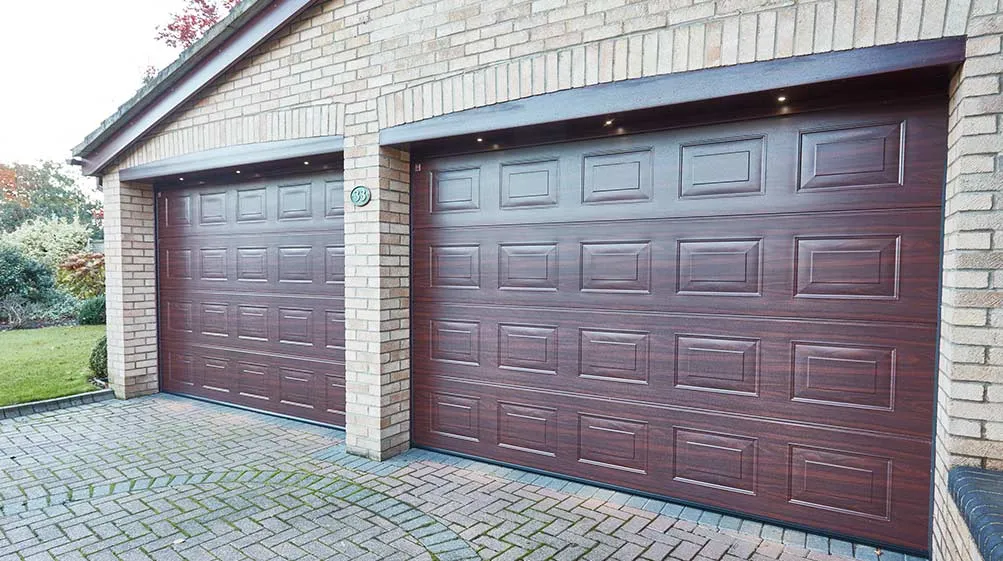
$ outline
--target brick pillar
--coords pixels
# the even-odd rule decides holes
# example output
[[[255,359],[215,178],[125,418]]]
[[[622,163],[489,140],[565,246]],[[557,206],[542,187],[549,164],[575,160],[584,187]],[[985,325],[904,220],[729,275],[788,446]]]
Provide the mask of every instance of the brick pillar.
[[[125,399],[158,392],[156,323],[154,199],[152,187],[148,185],[119,182],[117,171],[103,177],[105,216],[106,287],[109,382],[118,398]]]
[[[410,438],[410,380],[409,267],[410,261],[409,156],[408,152],[378,146],[378,133],[346,138],[345,167],[346,218],[345,223],[346,285],[346,445],[348,452],[376,460],[386,459],[408,449]],[[348,196],[356,185],[368,186],[372,193],[372,201],[364,207],[355,207]]]
[[[1003,470],[1003,233],[999,230],[1003,220],[1003,97],[1000,86],[1003,71],[999,22],[990,18],[976,18],[969,24],[966,61],[954,78],[951,87],[944,236],[944,252],[934,485],[933,542],[931,556],[934,561],[949,561],[972,558],[973,541],[947,491],[947,474],[951,466],[963,464]]]

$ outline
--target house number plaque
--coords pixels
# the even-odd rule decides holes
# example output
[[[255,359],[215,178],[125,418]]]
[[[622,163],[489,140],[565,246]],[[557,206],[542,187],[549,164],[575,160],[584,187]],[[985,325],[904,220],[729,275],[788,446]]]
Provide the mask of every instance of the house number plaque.
[[[353,188],[350,194],[351,201],[355,206],[360,207],[367,205],[371,199],[371,192],[369,188],[360,185]]]

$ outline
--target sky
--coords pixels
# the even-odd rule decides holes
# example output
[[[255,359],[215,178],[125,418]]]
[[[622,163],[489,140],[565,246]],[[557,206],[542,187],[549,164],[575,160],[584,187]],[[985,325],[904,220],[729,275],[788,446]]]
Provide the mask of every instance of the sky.
[[[72,148],[134,94],[141,85],[144,70],[151,65],[160,69],[171,63],[179,52],[155,40],[157,26],[166,24],[171,13],[180,11],[185,0],[0,0],[0,156],[0,162],[32,162],[42,159],[67,160]]]

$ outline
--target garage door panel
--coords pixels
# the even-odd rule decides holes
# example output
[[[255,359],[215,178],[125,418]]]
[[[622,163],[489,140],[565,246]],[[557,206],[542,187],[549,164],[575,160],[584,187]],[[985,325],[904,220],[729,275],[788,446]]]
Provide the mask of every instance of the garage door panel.
[[[895,110],[875,109],[853,112],[824,112],[569,143],[544,147],[506,150],[487,154],[441,158],[414,175],[414,224],[415,228],[608,220],[613,214],[618,219],[711,216],[726,214],[753,214],[933,206],[940,205],[943,170],[940,161],[946,138],[945,120],[941,109],[907,103]]]
[[[198,236],[178,238],[162,238],[158,252],[163,272],[160,278],[160,287],[167,289],[261,293],[265,292],[307,294],[329,297],[344,297],[344,245],[340,238],[334,238],[328,233],[301,233],[291,232],[284,234],[267,234],[240,236]]]
[[[270,355],[229,348],[184,344],[185,353],[168,352],[168,369],[164,381],[166,390],[195,395],[255,408],[301,417],[306,417],[339,425],[344,422],[344,363],[306,360],[296,357]]]
[[[556,305],[589,308],[728,313],[935,322],[937,310],[921,304],[936,296],[939,261],[939,210],[920,210],[905,212],[773,217],[768,220],[750,217],[561,225],[516,226],[421,230],[415,233],[415,254],[428,257],[415,262],[413,274],[417,300],[447,300],[451,302]]]
[[[431,431],[432,424],[415,423],[416,437],[429,446],[451,449],[461,439],[466,452],[593,481],[615,480],[618,485],[803,525],[826,527],[836,525],[860,536],[907,546],[924,535],[927,506],[923,489],[928,456],[913,440],[890,438],[873,433],[861,433],[688,410],[647,406],[596,397],[563,395],[558,399],[543,391],[468,384],[459,380],[421,378],[414,405],[421,408],[440,400],[429,395],[457,396],[461,402],[475,403],[479,421],[466,416],[449,430]],[[820,443],[839,442],[838,447]]]
[[[344,209],[343,181],[338,173],[326,176],[302,177],[295,179],[270,178],[228,183],[215,181],[211,186],[185,188],[181,182],[158,192],[158,233],[161,238],[198,236],[239,235],[279,234],[300,229],[313,229],[322,223],[324,228],[343,231]]]
[[[933,408],[931,393],[934,327],[885,325],[876,331],[873,325],[729,317],[725,319],[690,315],[620,314],[554,309],[440,306],[433,312],[418,304],[414,312],[415,377],[449,376],[490,384],[500,384],[689,407],[860,428],[879,426],[888,432],[928,437]]]
[[[344,372],[345,346],[343,211],[343,188],[340,173],[260,179],[245,182],[158,189],[158,282],[161,361],[164,389],[337,425],[344,425]]]
[[[162,339],[179,345],[196,344],[221,345],[259,352],[283,353],[329,360],[344,361],[344,299],[270,295],[182,292],[165,290],[161,292],[162,311]]]

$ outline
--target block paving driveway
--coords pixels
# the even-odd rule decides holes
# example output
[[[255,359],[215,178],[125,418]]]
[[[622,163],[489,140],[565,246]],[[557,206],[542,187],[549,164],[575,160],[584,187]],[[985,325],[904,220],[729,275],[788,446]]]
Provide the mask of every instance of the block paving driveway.
[[[0,560],[317,560],[586,559],[736,561],[794,560],[836,561],[847,558],[827,553],[847,544],[732,518],[424,451],[414,451],[389,462],[375,463],[345,455],[341,432],[171,396],[160,395],[123,402],[110,401],[0,421]]]

